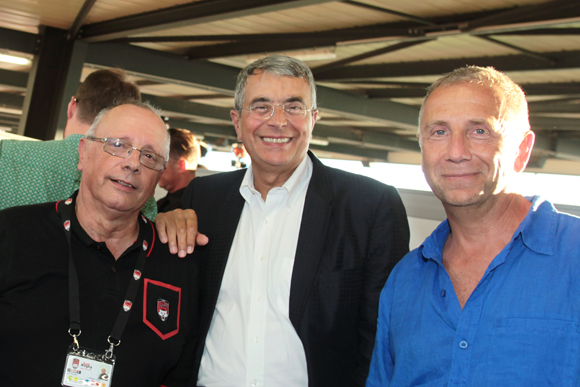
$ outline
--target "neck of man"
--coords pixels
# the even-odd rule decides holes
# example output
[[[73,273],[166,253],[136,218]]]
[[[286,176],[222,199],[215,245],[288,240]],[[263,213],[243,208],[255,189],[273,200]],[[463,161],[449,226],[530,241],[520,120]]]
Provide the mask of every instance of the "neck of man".
[[[187,170],[182,173],[180,178],[178,182],[173,189],[168,192],[173,193],[188,186],[188,185],[196,176],[196,171],[194,170]]]
[[[531,204],[525,197],[514,193],[499,193],[494,199],[481,206],[476,205],[463,207],[444,206],[452,232],[449,236],[444,249],[450,251],[462,251],[470,255],[474,255],[491,258],[487,264],[511,241],[513,234],[527,214]]]
[[[297,166],[292,169],[283,172],[270,170],[270,171],[260,168],[256,168],[252,165],[254,184],[255,189],[260,193],[263,200],[266,201],[267,196],[270,190],[277,187],[282,187],[285,183],[292,175],[296,169]]]
[[[139,231],[138,216],[138,212],[127,213],[111,209],[94,200],[84,197],[81,189],[78,194],[75,207],[76,215],[80,225],[91,238],[98,242],[105,242],[109,250],[116,260],[121,256],[123,252],[133,244],[138,237]]]
[[[66,125],[64,131],[63,137],[65,138],[70,135],[73,134],[78,134],[85,135],[91,125],[83,122],[77,119],[75,115],[72,118],[68,120]]]

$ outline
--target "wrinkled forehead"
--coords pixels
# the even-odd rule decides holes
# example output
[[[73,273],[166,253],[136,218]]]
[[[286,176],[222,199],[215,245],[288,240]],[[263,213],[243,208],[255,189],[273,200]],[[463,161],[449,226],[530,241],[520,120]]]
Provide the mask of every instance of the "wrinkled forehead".
[[[104,115],[101,122],[96,129],[95,134],[98,137],[118,138],[128,142],[137,147],[147,147],[157,151],[161,154],[165,153],[165,145],[169,140],[169,135],[161,118],[147,108],[131,105],[122,105],[112,109]]]
[[[299,97],[305,101],[310,103],[312,98],[312,92],[310,85],[305,77],[298,77],[290,75],[282,75],[260,70],[249,76],[246,81],[246,88],[244,98],[246,103],[250,93],[253,99],[256,95],[283,95],[287,94],[295,97]]]

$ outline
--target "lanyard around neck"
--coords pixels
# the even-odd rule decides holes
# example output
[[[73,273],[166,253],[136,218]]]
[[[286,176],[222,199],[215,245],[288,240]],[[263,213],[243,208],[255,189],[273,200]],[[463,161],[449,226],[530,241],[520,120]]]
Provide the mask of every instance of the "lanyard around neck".
[[[80,306],[79,281],[72,253],[71,232],[71,223],[72,213],[75,203],[74,196],[63,202],[57,202],[57,210],[61,217],[68,243],[69,257],[69,299],[70,317],[69,334],[73,337],[75,350],[79,347],[77,338],[81,333]],[[111,333],[107,339],[110,347],[107,353],[112,358],[113,347],[120,344],[122,335],[128,321],[140,282],[141,276],[145,267],[148,245],[144,239],[136,265],[125,296],[125,300],[120,310]]]

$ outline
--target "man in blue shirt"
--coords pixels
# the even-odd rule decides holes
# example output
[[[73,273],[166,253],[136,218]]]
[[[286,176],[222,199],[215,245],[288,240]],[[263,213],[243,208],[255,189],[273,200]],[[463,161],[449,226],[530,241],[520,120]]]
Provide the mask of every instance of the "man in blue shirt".
[[[381,295],[377,335],[367,387],[382,386],[580,386],[580,282],[580,219],[556,211],[552,204],[537,197],[527,198],[509,190],[514,175],[523,171],[528,161],[534,141],[534,134],[530,129],[525,97],[521,89],[505,75],[491,68],[465,67],[454,71],[434,83],[429,89],[421,110],[418,138],[422,149],[422,166],[427,180],[436,196],[442,201],[448,217],[419,248],[409,253],[393,270]]]

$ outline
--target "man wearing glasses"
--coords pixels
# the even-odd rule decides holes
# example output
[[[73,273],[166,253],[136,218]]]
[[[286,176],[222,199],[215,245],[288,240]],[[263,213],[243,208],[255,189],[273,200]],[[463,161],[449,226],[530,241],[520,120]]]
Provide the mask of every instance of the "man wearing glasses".
[[[201,231],[210,239],[207,245],[198,247],[196,253],[201,264],[200,278],[203,291],[200,344],[196,354],[196,366],[200,365],[197,385],[205,386],[363,386],[366,378],[375,337],[379,293],[391,269],[408,250],[409,231],[405,211],[396,190],[377,181],[324,166],[308,149],[318,114],[314,81],[310,70],[303,62],[284,56],[270,56],[253,63],[240,72],[235,93],[235,107],[231,115],[239,140],[243,143],[252,160],[249,169],[194,179],[183,194],[183,207],[195,210]],[[160,216],[160,233],[167,227],[168,235],[176,235],[175,225],[193,212],[177,210]]]
[[[92,385],[101,387],[118,386],[186,386],[191,377],[197,302],[197,269],[194,260],[174,257],[165,246],[157,241],[155,225],[140,214],[140,210],[151,196],[167,162],[170,138],[161,118],[149,105],[136,102],[103,110],[97,117],[84,138],[80,139],[78,168],[82,173],[79,190],[69,199],[58,202],[14,207],[0,211],[0,354],[0,384],[7,387]]]
[[[67,198],[79,187],[81,173],[77,170],[79,141],[85,134],[100,111],[106,108],[141,99],[138,87],[128,80],[126,73],[120,69],[112,68],[95,71],[88,75],[68,104],[66,125],[63,140],[39,141],[0,140],[0,209],[21,205],[49,202]],[[155,201],[152,197],[143,209],[143,213],[151,219],[155,218],[157,211]]]

